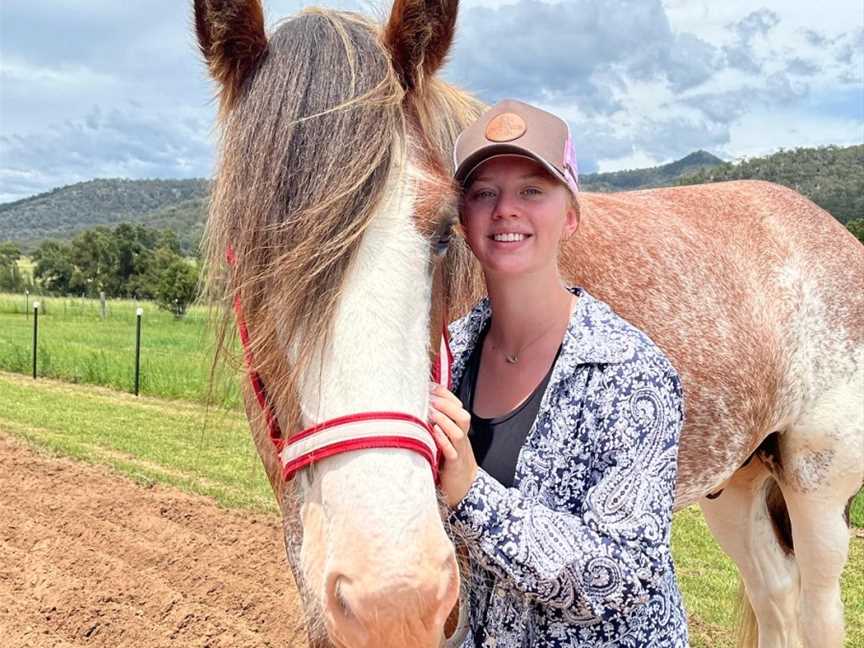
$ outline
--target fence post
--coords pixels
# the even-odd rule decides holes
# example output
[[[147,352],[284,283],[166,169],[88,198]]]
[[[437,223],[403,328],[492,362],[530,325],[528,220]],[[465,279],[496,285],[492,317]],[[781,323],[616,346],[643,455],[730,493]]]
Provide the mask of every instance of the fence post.
[[[33,334],[33,344],[32,367],[32,376],[35,381],[37,375],[37,357],[38,335],[38,327],[39,301],[34,301],[33,308],[34,315]]]
[[[30,320],[29,319],[29,289],[25,289],[25,313],[26,319]]]
[[[135,359],[134,395],[137,397],[139,394],[140,372],[140,357],[141,335],[143,308],[139,307],[136,310],[136,336]]]
[[[100,299],[101,319],[104,320],[106,319],[107,313],[106,295],[104,291],[100,291]]]

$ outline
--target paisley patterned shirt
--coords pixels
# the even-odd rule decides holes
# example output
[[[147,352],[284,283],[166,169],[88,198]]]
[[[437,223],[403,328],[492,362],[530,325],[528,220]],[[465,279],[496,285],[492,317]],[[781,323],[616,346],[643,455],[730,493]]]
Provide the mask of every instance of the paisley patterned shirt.
[[[651,339],[581,287],[570,288],[579,298],[534,423],[519,454],[513,488],[506,488],[481,469],[463,500],[450,514],[450,534],[467,550],[471,567],[463,577],[463,595],[467,608],[467,635],[457,644],[464,648],[579,647],[583,646],[682,647],[688,644],[686,619],[669,549],[671,516],[677,475],[676,463],[684,410],[682,388],[677,372]],[[485,297],[464,317],[450,325],[454,384],[458,385],[477,336],[492,312]]]

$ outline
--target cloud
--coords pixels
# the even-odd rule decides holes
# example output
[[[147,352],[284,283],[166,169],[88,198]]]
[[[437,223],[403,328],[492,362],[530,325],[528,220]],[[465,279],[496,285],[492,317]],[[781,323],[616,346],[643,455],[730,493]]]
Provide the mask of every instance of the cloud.
[[[446,77],[491,102],[509,95],[537,103],[565,116],[573,128],[583,172],[624,159],[667,161],[700,148],[735,156],[735,128],[755,113],[807,121],[809,138],[824,114],[832,119],[825,136],[833,138],[849,120],[863,120],[860,88],[864,80],[864,29],[846,27],[861,18],[846,8],[817,7],[799,0],[762,0],[757,11],[745,0],[716,3],[693,0],[486,0],[463,3]],[[192,30],[190,1],[169,0],[124,4],[115,0],[15,0],[0,4],[0,200],[8,200],[99,175],[186,177],[210,174],[213,157],[214,89],[198,54]],[[362,10],[386,19],[390,0],[327,0],[326,5]],[[269,26],[302,7],[302,0],[268,0],[264,5]],[[751,118],[747,129],[748,147],[758,129]],[[768,134],[761,146],[772,149]],[[826,19],[805,21],[808,14]]]
[[[711,48],[693,36],[676,41],[659,0],[642,0],[638,2],[583,0],[554,4],[532,0],[521,0],[498,8],[478,7],[462,11],[457,29],[457,39],[447,74],[454,81],[477,92],[488,99],[513,94],[529,101],[576,101],[586,113],[609,113],[622,108],[613,91],[626,76],[642,79],[665,73],[669,62],[677,63],[678,69],[672,72],[674,82],[684,85],[698,83],[710,70]],[[685,59],[671,52],[678,44],[694,56]]]
[[[786,66],[786,71],[790,74],[801,76],[814,76],[820,73],[823,68],[819,63],[798,57],[794,57],[789,59]]]
[[[805,100],[814,87],[829,94],[843,93],[850,74],[836,61],[848,59],[860,37],[853,32],[829,36],[814,28],[799,35],[806,48],[788,40],[788,31],[780,11],[767,8],[740,13],[735,19],[722,21],[719,31],[698,33],[672,27],[665,5],[658,0],[578,0],[554,3],[531,0],[519,0],[513,4],[469,9],[460,16],[459,35],[447,76],[491,102],[509,96],[525,99],[567,115],[573,130],[581,140],[579,157],[584,171],[598,165],[599,161],[632,156],[638,150],[661,162],[684,155],[696,148],[706,148],[720,154],[730,145],[732,127],[751,111],[786,110]]]
[[[740,20],[729,24],[728,27],[736,33],[740,41],[746,43],[750,43],[756,36],[765,35],[780,23],[780,18],[776,13],[766,8],[762,8],[749,14]]]
[[[170,114],[149,111],[143,107],[129,103],[126,107],[106,109],[95,106],[81,119],[67,120],[38,133],[0,136],[0,200],[13,200],[39,191],[97,177],[161,178],[182,177],[205,177],[211,174],[213,143],[208,136],[209,127],[198,113],[182,109]]]
[[[663,62],[663,72],[674,90],[681,91],[700,85],[707,80],[720,69],[722,64],[720,54],[717,48],[692,34],[686,33],[677,34],[671,47],[664,51]]]

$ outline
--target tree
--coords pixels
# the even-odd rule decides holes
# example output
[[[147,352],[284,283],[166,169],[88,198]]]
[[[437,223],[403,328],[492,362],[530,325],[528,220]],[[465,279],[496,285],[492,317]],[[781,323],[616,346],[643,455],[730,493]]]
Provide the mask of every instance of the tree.
[[[177,236],[170,230],[161,231],[138,224],[122,223],[112,230],[102,227],[80,231],[68,246],[55,242],[44,242],[33,257],[37,264],[35,276],[42,280],[45,290],[54,293],[96,296],[103,291],[111,298],[155,299],[159,291],[163,273],[176,262],[183,261]],[[171,305],[176,297],[180,303],[184,301],[179,294],[171,298]],[[181,276],[175,267],[175,276]],[[184,305],[179,314],[186,310]]]
[[[188,306],[195,298],[197,293],[198,273],[197,268],[181,258],[177,257],[162,271],[156,296],[157,304],[160,308],[173,312],[176,318],[182,318]]]
[[[22,290],[24,286],[24,281],[19,268],[18,262],[21,257],[21,252],[19,247],[15,243],[7,242],[0,245],[0,290],[6,290],[14,292],[18,292]]]
[[[157,249],[165,249],[171,251],[177,256],[181,256],[181,245],[176,233],[170,229],[164,229],[159,235],[154,247]]]
[[[119,292],[117,296],[130,297],[135,295],[131,286],[136,275],[145,273],[149,266],[151,250],[154,246],[157,233],[141,225],[124,223],[117,226],[112,233],[117,253],[115,282]]]
[[[50,293],[65,295],[72,290],[71,285],[73,276],[76,270],[70,259],[70,251],[68,247],[55,241],[44,241],[33,254],[34,268],[34,279],[39,280],[43,289]]]
[[[119,275],[119,252],[116,238],[111,231],[103,227],[98,227],[82,231],[73,239],[70,250],[70,259],[73,264],[81,273],[84,280],[85,292],[90,296],[96,296],[103,291],[109,296],[122,295],[122,279]]]

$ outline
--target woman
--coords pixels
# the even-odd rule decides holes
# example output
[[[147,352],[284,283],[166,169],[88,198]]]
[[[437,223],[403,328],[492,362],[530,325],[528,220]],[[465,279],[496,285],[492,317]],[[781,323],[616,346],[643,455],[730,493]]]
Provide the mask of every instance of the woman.
[[[482,266],[488,294],[467,316],[451,324],[454,393],[434,384],[429,408],[436,441],[444,458],[440,484],[455,539],[466,546],[471,565],[463,592],[468,605],[466,646],[687,646],[686,620],[670,554],[669,541],[679,435],[683,420],[682,390],[677,373],[655,343],[582,288],[564,285],[556,265],[559,242],[575,234],[579,223],[577,174],[567,124],[556,116],[518,101],[504,101],[489,110],[456,141],[456,178],[464,189],[460,221],[466,240]]]

